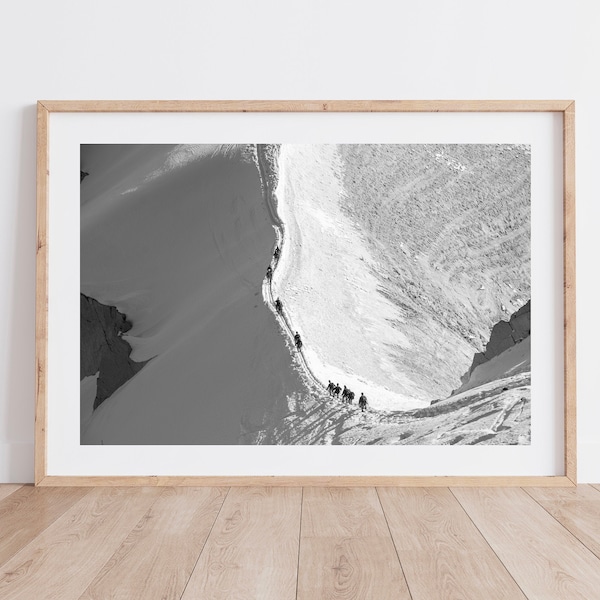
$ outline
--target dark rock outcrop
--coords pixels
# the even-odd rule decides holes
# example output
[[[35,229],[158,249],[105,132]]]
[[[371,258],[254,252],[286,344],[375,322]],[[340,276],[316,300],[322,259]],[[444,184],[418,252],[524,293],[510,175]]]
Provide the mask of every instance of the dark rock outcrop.
[[[131,346],[120,336],[131,329],[132,325],[130,321],[114,307],[105,305],[83,294],[80,294],[80,334],[81,338],[80,355],[80,379],[99,373],[94,409],[143,368],[147,361],[143,362],[135,362],[130,358]]]
[[[480,353],[476,353],[470,368],[461,379],[463,384],[467,381],[476,367],[486,362],[499,355],[506,350],[512,347],[530,335],[531,321],[530,308],[531,300],[510,316],[509,321],[500,321],[492,329],[489,342],[488,342],[484,351]]]

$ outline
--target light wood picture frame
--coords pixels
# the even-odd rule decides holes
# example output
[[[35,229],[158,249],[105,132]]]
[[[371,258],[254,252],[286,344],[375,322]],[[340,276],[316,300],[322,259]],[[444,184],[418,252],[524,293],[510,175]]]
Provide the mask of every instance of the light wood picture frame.
[[[141,485],[150,486],[175,485],[204,486],[211,485],[346,486],[493,486],[500,485],[523,486],[573,486],[577,480],[576,393],[575,304],[575,103],[571,100],[436,100],[422,101],[400,100],[358,101],[253,101],[39,101],[37,107],[37,241],[36,264],[36,387],[35,410],[35,484],[42,486]],[[331,475],[163,475],[93,475],[56,472],[49,469],[48,450],[49,436],[59,436],[61,432],[49,428],[49,359],[49,275],[54,241],[49,234],[49,222],[53,209],[50,188],[54,174],[51,142],[53,117],[68,114],[95,114],[124,114],[235,113],[241,115],[249,113],[320,114],[404,113],[419,114],[450,113],[477,113],[482,115],[496,113],[551,113],[562,116],[562,210],[563,230],[562,259],[563,271],[562,310],[564,314],[563,340],[564,344],[563,369],[564,435],[562,443],[563,472],[556,475],[475,476]]]

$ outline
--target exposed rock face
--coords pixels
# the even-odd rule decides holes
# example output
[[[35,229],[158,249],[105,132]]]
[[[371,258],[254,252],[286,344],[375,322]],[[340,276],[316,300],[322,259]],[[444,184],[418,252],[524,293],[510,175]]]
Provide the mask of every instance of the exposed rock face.
[[[512,347],[530,335],[531,321],[530,309],[531,299],[523,306],[512,314],[509,321],[500,321],[492,329],[489,342],[488,342],[484,351],[480,353],[476,353],[471,366],[467,372],[461,379],[463,383],[467,382],[476,367],[486,362],[499,355],[506,350]]]
[[[80,379],[99,373],[94,409],[110,396],[121,386],[143,368],[146,362],[136,362],[130,359],[131,346],[120,336],[132,328],[132,324],[115,307],[101,304],[94,299],[80,293],[80,333],[81,337],[80,356],[81,365],[80,372]]]

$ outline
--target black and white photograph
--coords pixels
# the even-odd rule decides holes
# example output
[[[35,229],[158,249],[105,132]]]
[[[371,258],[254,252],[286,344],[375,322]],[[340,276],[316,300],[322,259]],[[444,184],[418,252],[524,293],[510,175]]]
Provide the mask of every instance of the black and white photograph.
[[[531,445],[531,146],[523,144],[239,144],[81,144],[80,154],[80,442],[87,445]]]

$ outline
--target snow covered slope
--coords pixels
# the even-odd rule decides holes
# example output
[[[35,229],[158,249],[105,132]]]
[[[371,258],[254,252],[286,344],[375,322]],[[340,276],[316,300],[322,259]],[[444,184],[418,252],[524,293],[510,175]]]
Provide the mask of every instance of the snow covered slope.
[[[404,410],[421,406],[457,388],[475,353],[483,348],[493,324],[523,305],[529,297],[529,148],[520,146],[302,145],[282,144],[279,156],[278,212],[285,225],[285,247],[272,284],[304,339],[307,361],[323,383],[331,379],[368,396],[373,407],[388,410]]]
[[[345,194],[342,182],[342,163],[337,147],[330,145],[282,145],[279,157],[279,183],[277,187],[278,212],[285,225],[285,241],[281,258],[273,279],[274,295],[281,298],[294,326],[302,334],[305,356],[312,370],[324,384],[330,379],[354,390],[357,397],[364,391],[373,407],[392,409],[409,409],[427,404],[427,392],[405,376],[403,371],[395,366],[389,349],[399,346],[409,348],[410,344],[399,328],[390,327],[390,322],[398,318],[398,310],[391,301],[378,292],[379,281],[372,269],[374,262],[361,230],[343,211]]]
[[[287,394],[306,390],[275,320],[261,299],[261,285],[275,239],[255,166],[243,156],[205,153],[184,164],[169,159],[178,155],[177,147],[154,148],[151,160],[147,146],[121,149],[126,170],[112,148],[97,148],[86,158],[85,169],[91,174],[82,182],[82,189],[94,185],[82,208],[81,283],[83,293],[125,313],[134,326],[124,337],[133,347],[133,360],[154,359],[94,411],[82,433],[83,444],[237,444],[245,432],[259,427],[272,404]],[[143,167],[136,166],[135,151]]]
[[[473,378],[461,393],[436,401],[426,408],[403,412],[384,412],[371,409],[363,413],[355,404],[350,406],[326,397],[294,395],[288,398],[287,406],[279,406],[277,417],[257,438],[263,444],[341,444],[345,445],[366,444],[401,445],[504,444],[529,444],[531,439],[531,381],[528,358],[529,338],[475,369]]]

